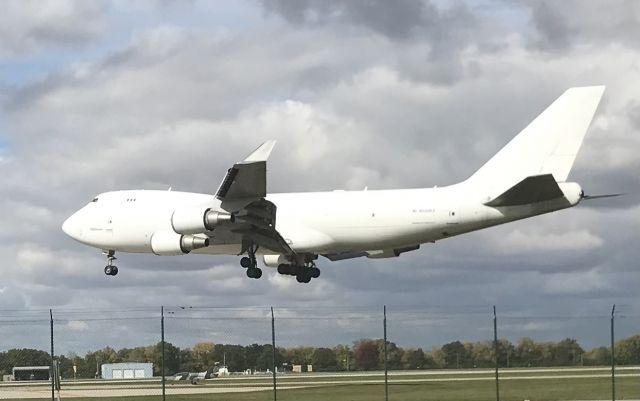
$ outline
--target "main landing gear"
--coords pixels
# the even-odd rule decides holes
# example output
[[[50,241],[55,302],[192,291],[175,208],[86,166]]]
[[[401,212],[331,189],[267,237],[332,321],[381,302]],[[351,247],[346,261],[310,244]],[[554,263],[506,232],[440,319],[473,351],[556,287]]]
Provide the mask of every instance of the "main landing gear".
[[[241,266],[247,269],[246,272],[247,277],[255,279],[259,279],[262,275],[262,270],[257,267],[257,262],[255,254],[257,250],[257,246],[252,245],[247,252],[249,256],[242,257],[240,261]]]
[[[114,276],[118,274],[118,267],[114,265],[113,266],[113,261],[117,259],[114,255],[115,255],[115,251],[111,250],[108,251],[103,253],[107,256],[107,265],[104,269],[104,273],[109,276]]]
[[[299,283],[309,283],[312,278],[318,278],[320,275],[320,270],[316,266],[314,260],[306,260],[300,264],[283,264],[279,265],[277,269],[279,274],[294,276]]]

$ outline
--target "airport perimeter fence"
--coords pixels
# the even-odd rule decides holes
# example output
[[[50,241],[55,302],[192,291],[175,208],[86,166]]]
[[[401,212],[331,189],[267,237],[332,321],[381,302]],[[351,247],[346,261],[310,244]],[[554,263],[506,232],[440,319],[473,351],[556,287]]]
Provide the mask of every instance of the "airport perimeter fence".
[[[625,307],[582,316],[541,315],[501,312],[493,307],[316,307],[213,307],[169,306],[155,308],[20,310],[0,310],[0,370],[3,374],[0,390],[1,400],[36,399],[94,399],[114,397],[166,400],[216,399],[233,400],[314,400],[321,399],[378,400],[545,400],[640,399],[640,315]],[[18,381],[7,381],[12,373]]]

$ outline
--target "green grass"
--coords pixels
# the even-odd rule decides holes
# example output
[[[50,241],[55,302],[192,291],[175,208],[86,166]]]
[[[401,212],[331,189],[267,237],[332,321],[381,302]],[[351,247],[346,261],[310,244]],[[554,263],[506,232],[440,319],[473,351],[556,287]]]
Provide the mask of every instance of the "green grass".
[[[611,399],[611,378],[583,378],[557,379],[534,379],[504,380],[500,382],[501,400],[510,401],[534,400],[538,401]],[[394,383],[391,376],[389,391],[389,399],[395,401],[495,401],[495,382],[490,380],[456,381],[417,383],[406,384]],[[384,386],[380,384],[350,384],[347,380],[342,384],[338,384],[278,391],[278,401],[323,401],[327,400],[346,401],[367,401],[384,399]],[[242,393],[188,395],[179,395],[167,394],[167,401],[268,401],[273,399],[272,390]],[[640,399],[640,377],[617,377],[616,390],[617,399]],[[122,401],[130,399],[137,401],[157,401],[161,397],[156,396],[130,397],[72,398],[77,401]],[[281,385],[287,385],[281,380]],[[241,385],[240,380],[235,383]]]

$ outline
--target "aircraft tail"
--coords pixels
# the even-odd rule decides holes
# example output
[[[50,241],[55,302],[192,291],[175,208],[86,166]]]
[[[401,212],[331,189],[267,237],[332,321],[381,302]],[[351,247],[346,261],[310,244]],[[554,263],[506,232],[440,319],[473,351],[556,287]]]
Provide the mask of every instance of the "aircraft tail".
[[[491,195],[497,196],[528,177],[551,174],[557,183],[566,181],[604,91],[604,86],[569,88],[492,158],[470,177],[467,182],[490,190]]]

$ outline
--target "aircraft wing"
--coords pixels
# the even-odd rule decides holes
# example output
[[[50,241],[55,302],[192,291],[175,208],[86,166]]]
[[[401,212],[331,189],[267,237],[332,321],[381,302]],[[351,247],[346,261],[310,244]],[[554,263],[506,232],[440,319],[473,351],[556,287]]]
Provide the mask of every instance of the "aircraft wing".
[[[242,253],[244,253],[253,243],[277,253],[288,254],[293,254],[292,250],[275,228],[276,218],[276,206],[265,199],[266,193],[266,162],[276,142],[274,139],[265,142],[241,162],[234,164],[227,172],[216,193],[216,197],[221,201],[221,207],[234,214],[237,223],[229,228],[229,234],[236,237],[240,235],[243,246]]]
[[[263,198],[247,205],[242,211],[238,213],[236,218],[238,222],[232,229],[232,232],[242,235],[242,254],[253,244],[256,244],[263,248],[266,248],[274,252],[289,255],[295,254],[294,252],[276,229],[276,206]]]
[[[266,196],[266,162],[275,144],[275,140],[270,140],[265,142],[246,158],[241,162],[234,164],[228,171],[216,193],[216,197],[225,202],[240,200],[260,199]]]

